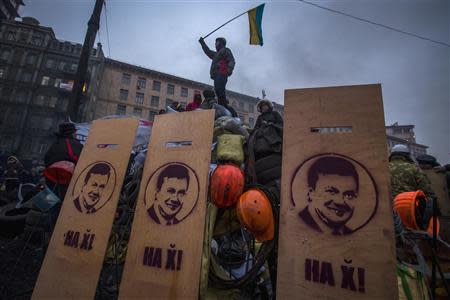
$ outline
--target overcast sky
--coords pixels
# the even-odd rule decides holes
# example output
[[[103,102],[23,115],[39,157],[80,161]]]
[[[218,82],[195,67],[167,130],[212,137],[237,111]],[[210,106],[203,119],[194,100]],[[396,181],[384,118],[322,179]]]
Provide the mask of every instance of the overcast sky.
[[[245,15],[221,29],[205,41],[212,47],[215,37],[224,36],[236,59],[236,68],[226,88],[253,96],[261,96],[261,89],[265,89],[268,98],[283,104],[284,89],[344,85],[382,83],[386,124],[415,124],[417,142],[431,147],[427,151],[443,162],[450,162],[450,48],[381,28],[310,6],[297,1],[266,1],[263,22],[264,47],[249,45],[248,20]],[[105,14],[102,15],[99,39],[107,56],[119,60],[206,83],[210,82],[209,75],[209,60],[203,53],[198,43],[198,39],[229,19],[261,3],[253,1],[184,1],[108,0],[106,9],[110,41],[109,54]],[[448,0],[344,0],[324,1],[310,0],[318,4],[446,43],[450,43],[450,6]],[[21,9],[20,15],[36,17],[42,25],[52,27],[59,39],[82,43],[95,0],[24,0],[26,6]]]

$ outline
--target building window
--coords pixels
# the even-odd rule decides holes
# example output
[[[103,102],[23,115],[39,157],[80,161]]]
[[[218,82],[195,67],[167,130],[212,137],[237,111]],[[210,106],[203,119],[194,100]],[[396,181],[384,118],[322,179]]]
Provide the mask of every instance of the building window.
[[[188,88],[184,87],[181,87],[181,97],[188,97]]]
[[[16,96],[16,101],[20,103],[22,103],[26,102],[27,92],[23,91],[19,91]]]
[[[49,85],[49,83],[50,77],[46,76],[43,76],[41,81],[41,85],[45,86]]]
[[[44,102],[46,97],[43,95],[38,95],[34,100],[33,102],[35,105],[39,105],[40,106],[44,105]]]
[[[27,30],[22,29],[22,31],[19,36],[19,41],[22,43],[26,43],[29,35],[29,31]]]
[[[38,33],[34,33],[32,37],[32,41],[31,41],[33,45],[37,46],[41,46],[42,42],[42,35]]]
[[[24,72],[22,75],[22,81],[25,82],[30,82],[32,77],[32,74],[28,72]]]
[[[131,75],[126,73],[124,73],[122,74],[122,78],[121,80],[122,84],[129,85],[131,82]]]
[[[239,104],[239,110],[243,111],[244,109],[244,103],[240,101],[239,102],[238,106]]]
[[[125,115],[126,113],[126,105],[118,104],[117,107],[116,114],[119,115]]]
[[[62,71],[65,69],[66,63],[67,62],[61,61],[58,66],[58,68],[61,72]]]
[[[167,94],[170,95],[174,95],[175,86],[171,84],[168,84],[167,87]]]
[[[254,105],[250,103],[248,105],[248,110],[250,113],[254,113]]]
[[[39,149],[38,153],[42,154],[46,152],[47,148],[47,144],[44,143],[39,145]]]
[[[150,111],[149,114],[149,119],[150,121],[154,121],[155,116],[158,114],[158,113],[154,111]]]
[[[54,64],[54,60],[50,59],[49,58],[46,62],[46,68],[50,68],[49,69],[53,68]]]
[[[0,79],[5,77],[5,69],[0,69]]]
[[[15,33],[12,31],[8,31],[7,35],[6,36],[7,40],[14,41],[15,39]]]
[[[76,72],[78,67],[78,64],[74,63],[72,63],[71,66],[71,70],[72,72]]]
[[[58,111],[63,111],[67,110],[68,105],[69,101],[69,99],[67,98],[62,98],[61,100],[60,98],[58,102],[57,100],[57,104],[56,107]]]
[[[136,96],[135,101],[137,104],[141,104],[141,106],[144,102],[144,93],[142,93],[136,92]]]
[[[249,124],[252,128],[254,125],[254,119],[251,117],[249,117]]]
[[[55,81],[54,86],[58,88],[59,88],[62,81],[62,79],[56,78]]]
[[[36,61],[36,55],[34,54],[29,54],[26,59],[26,64],[30,65],[34,65]]]
[[[133,114],[134,116],[141,117],[142,115],[142,109],[137,107],[134,107],[133,110]]]
[[[11,53],[9,50],[3,50],[3,51],[1,55],[1,60],[4,61],[8,61]]]
[[[171,106],[173,102],[173,100],[172,99],[168,99],[167,97],[166,102],[166,107],[169,106]]]
[[[150,105],[154,107],[159,107],[159,97],[157,96],[152,96],[151,99],[151,103]]]
[[[152,89],[155,91],[160,91],[161,87],[161,82],[157,81],[153,81],[153,84]]]
[[[127,101],[128,95],[128,90],[124,89],[120,89],[120,97],[119,95],[120,100],[125,101]]]
[[[137,88],[140,89],[145,89],[146,87],[146,79],[141,77],[139,77],[137,83]]]

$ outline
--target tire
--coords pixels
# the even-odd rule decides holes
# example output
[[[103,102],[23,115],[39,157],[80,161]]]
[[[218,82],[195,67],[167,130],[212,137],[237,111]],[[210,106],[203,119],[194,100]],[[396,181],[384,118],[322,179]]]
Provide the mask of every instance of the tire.
[[[255,170],[256,174],[260,173],[273,168],[276,167],[281,166],[282,162],[282,158],[280,154],[272,154],[270,155],[260,159],[255,162]]]
[[[33,209],[28,214],[26,218],[25,224],[30,227],[41,228],[45,230],[48,226],[49,224],[50,218],[49,214],[38,211]]]
[[[36,226],[34,227],[27,224],[25,224],[23,234],[23,236],[22,236],[25,241],[29,241],[31,244],[36,245],[43,245],[46,241],[46,231],[44,230],[40,227]]]
[[[8,238],[12,238],[23,233],[26,217],[29,212],[30,208],[23,208],[15,209],[16,203],[11,203],[6,205],[5,205],[0,208],[0,235]]]
[[[281,178],[281,166],[277,166],[259,173],[257,173],[257,180],[260,184],[264,185],[270,182],[271,181]]]

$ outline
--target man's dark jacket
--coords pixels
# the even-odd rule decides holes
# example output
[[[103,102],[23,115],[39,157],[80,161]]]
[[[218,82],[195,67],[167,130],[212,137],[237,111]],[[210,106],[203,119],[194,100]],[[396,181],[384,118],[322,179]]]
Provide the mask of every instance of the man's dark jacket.
[[[76,139],[70,136],[66,136],[58,134],[56,134],[57,138],[56,140],[49,149],[46,154],[44,159],[46,167],[56,162],[61,161],[68,161],[73,162],[75,165],[77,162],[74,158],[69,155],[69,149],[68,149],[66,140],[67,138],[72,148],[73,154],[77,157],[79,157],[84,146]]]
[[[230,49],[225,47],[216,52],[217,51],[210,50],[206,43],[202,43],[202,48],[205,53],[212,61],[210,71],[210,75],[211,79],[215,79],[217,74],[221,74],[229,77],[232,73],[235,65],[235,60],[232,53]]]

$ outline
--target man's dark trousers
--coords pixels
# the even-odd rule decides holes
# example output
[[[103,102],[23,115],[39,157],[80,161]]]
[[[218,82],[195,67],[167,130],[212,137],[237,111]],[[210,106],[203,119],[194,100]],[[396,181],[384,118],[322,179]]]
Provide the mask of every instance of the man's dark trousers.
[[[214,79],[214,88],[219,104],[226,103],[226,96],[225,89],[228,77],[227,75],[219,74],[217,74]]]

